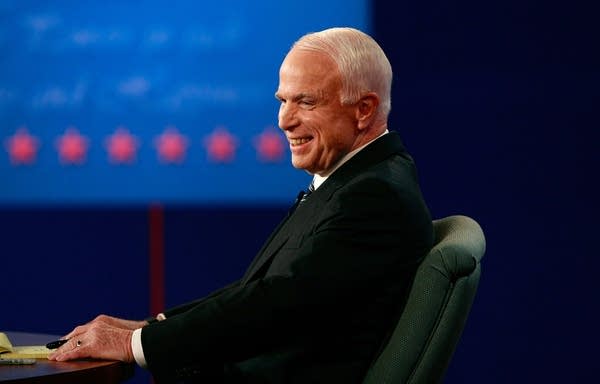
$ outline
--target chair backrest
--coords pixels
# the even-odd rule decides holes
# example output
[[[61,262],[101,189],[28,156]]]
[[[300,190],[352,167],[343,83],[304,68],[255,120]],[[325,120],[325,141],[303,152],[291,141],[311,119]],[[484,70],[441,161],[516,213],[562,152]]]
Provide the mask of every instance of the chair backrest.
[[[434,246],[418,268],[404,309],[387,343],[368,371],[362,384],[375,384],[396,383],[411,384],[424,383],[428,384],[441,382],[462,332],[476,292],[480,275],[480,261],[485,251],[485,237],[478,223],[469,217],[457,215],[434,221],[435,239]]]

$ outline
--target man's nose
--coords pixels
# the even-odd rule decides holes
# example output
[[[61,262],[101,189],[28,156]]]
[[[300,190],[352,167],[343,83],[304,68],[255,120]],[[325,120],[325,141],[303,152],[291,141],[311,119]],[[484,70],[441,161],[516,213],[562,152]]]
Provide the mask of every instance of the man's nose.
[[[285,131],[290,129],[297,125],[297,120],[295,111],[289,103],[281,103],[278,116],[278,124],[281,129]]]

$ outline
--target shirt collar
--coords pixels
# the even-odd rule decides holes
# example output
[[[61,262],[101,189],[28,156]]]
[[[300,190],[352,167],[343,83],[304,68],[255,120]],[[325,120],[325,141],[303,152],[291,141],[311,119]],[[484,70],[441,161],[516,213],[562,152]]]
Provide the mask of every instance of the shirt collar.
[[[344,156],[338,161],[334,167],[332,167],[330,171],[322,175],[314,174],[313,179],[313,184],[315,190],[326,181],[327,178],[340,167],[367,146],[376,140],[389,132],[390,131],[386,129],[383,133],[367,143],[355,149]]]

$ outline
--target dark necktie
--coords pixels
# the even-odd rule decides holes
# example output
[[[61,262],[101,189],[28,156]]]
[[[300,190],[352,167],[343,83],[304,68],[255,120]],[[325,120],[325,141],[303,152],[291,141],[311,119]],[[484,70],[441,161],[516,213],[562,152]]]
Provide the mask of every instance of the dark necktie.
[[[300,203],[303,203],[310,195],[314,190],[314,181],[312,181],[309,186],[307,192],[304,193],[300,200]]]

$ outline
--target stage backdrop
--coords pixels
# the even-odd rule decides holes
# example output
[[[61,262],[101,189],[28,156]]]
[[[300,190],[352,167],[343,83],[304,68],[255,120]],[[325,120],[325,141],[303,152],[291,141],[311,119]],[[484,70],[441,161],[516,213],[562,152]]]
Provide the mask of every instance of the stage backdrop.
[[[0,176],[0,204],[67,204],[145,203],[156,201],[167,203],[284,203],[307,183],[308,176],[289,167],[289,147],[277,125],[278,103],[274,96],[277,87],[279,64],[293,42],[305,33],[339,25],[349,25],[368,31],[371,24],[368,0],[305,1],[301,3],[267,1],[108,1],[76,2],[2,1],[0,5]]]

